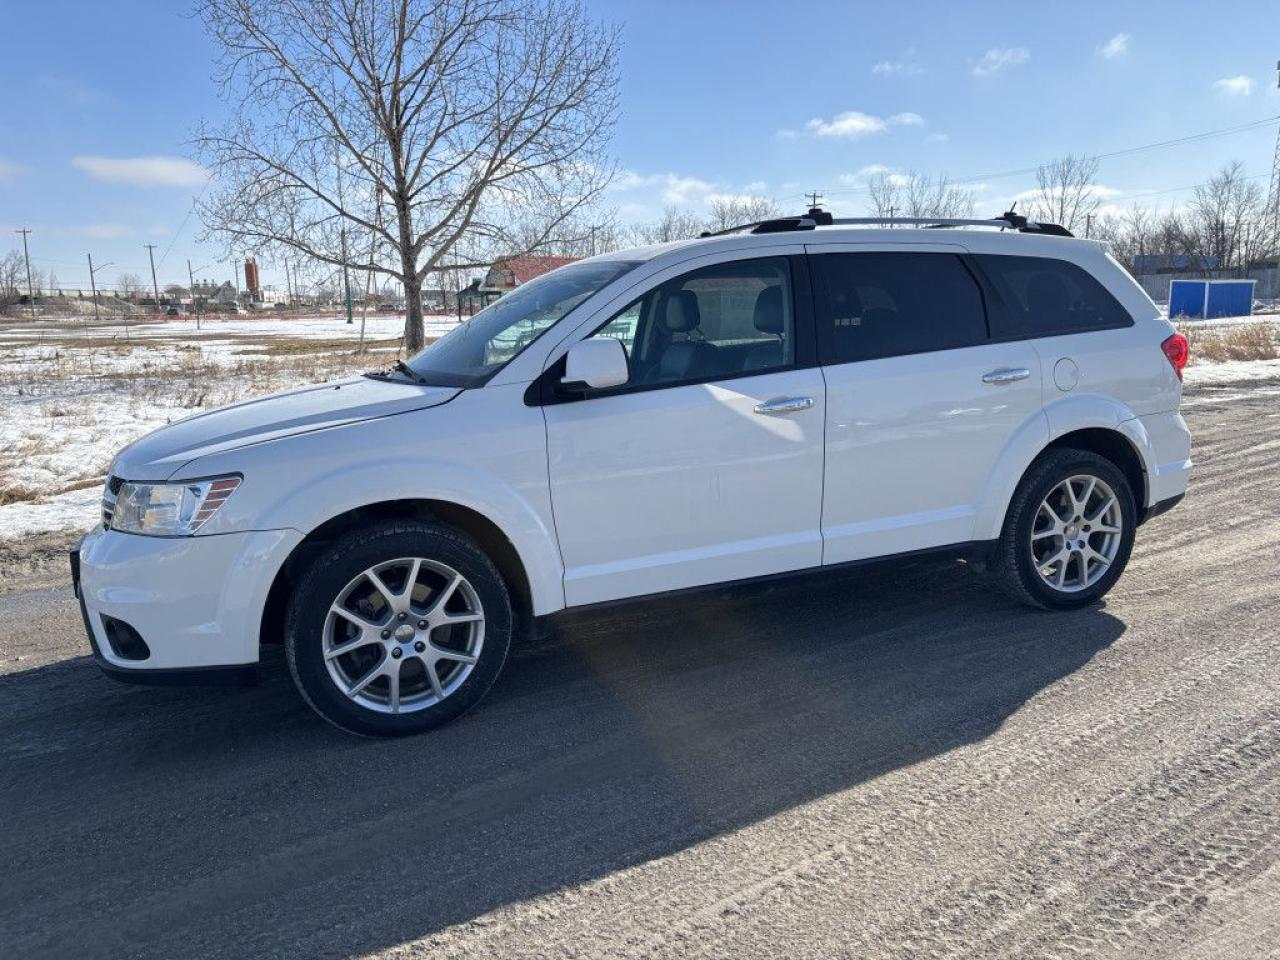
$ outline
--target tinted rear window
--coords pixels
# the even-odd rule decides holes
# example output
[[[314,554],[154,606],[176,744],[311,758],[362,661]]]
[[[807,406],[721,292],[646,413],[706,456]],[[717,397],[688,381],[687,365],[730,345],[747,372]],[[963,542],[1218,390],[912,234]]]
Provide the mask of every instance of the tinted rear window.
[[[972,346],[986,341],[988,336],[982,292],[960,257],[946,253],[830,253],[819,257],[827,297],[829,332],[831,362],[842,363]]]
[[[994,287],[999,299],[992,311],[993,332],[1001,338],[1050,336],[1092,330],[1129,326],[1134,322],[1129,314],[1101,283],[1078,265],[1057,259],[1024,256],[978,255],[975,259]]]

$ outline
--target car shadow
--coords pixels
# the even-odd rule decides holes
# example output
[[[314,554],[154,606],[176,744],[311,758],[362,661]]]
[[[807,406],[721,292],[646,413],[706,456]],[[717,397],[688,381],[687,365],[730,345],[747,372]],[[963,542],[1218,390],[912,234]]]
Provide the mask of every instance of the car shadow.
[[[487,913],[658,858],[989,736],[1029,698],[1077,670],[1124,633],[1124,624],[1101,608],[1050,615],[1013,606],[953,564],[915,563],[639,603],[561,618],[553,638],[521,645],[483,707],[461,721],[422,737],[382,742],[346,736],[317,720],[294,693],[277,654],[267,660],[261,685],[250,689],[162,689],[116,685],[85,657],[0,677],[0,764],[11,773],[0,786],[4,815],[1,939],[15,956],[74,953],[78,956],[357,955],[414,940]]]

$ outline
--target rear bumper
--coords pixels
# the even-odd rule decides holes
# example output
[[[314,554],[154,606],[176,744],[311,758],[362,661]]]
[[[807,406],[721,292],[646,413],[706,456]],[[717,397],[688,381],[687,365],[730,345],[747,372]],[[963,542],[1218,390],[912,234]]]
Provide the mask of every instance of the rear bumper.
[[[296,531],[265,531],[173,539],[152,538],[99,529],[86,536],[72,554],[72,576],[88,636],[97,662],[112,676],[143,682],[206,682],[219,680],[225,668],[243,668],[257,662],[261,616],[271,583],[287,556],[302,538]],[[120,644],[121,623],[142,643]]]
[[[1180,501],[1187,491],[1192,464],[1191,457],[1191,435],[1181,414],[1175,411],[1138,417],[1149,443],[1149,449],[1144,457],[1148,488],[1146,502],[1147,518],[1167,510]]]

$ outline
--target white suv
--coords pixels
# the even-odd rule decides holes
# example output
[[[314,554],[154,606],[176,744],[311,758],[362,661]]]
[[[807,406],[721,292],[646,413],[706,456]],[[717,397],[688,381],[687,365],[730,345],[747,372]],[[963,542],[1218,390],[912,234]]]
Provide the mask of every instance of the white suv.
[[[859,229],[817,211],[720,235],[582,260],[520,287],[394,370],[277,395],[194,416],[144,437],[117,456],[106,486],[103,523],[82,541],[72,561],[89,637],[101,666],[122,679],[168,679],[257,662],[260,644],[282,642],[300,692],[325,719],[359,734],[404,734],[435,726],[471,708],[493,685],[513,639],[560,609],[924,551],[958,552],[983,566],[1017,599],[1059,610],[1096,602],[1121,576],[1139,523],[1179,501],[1188,483],[1190,437],[1178,409],[1187,343],[1099,244],[1019,219],[929,223],[949,229]]]

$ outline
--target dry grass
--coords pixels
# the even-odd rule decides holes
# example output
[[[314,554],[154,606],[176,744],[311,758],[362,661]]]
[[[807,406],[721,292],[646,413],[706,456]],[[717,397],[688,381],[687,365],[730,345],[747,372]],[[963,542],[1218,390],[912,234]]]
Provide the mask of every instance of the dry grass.
[[[1280,358],[1280,345],[1277,341],[1275,325],[1269,321],[1256,321],[1246,323],[1217,326],[1203,326],[1195,324],[1179,324],[1178,328],[1188,339],[1191,357],[1217,362],[1233,360],[1267,360]]]

